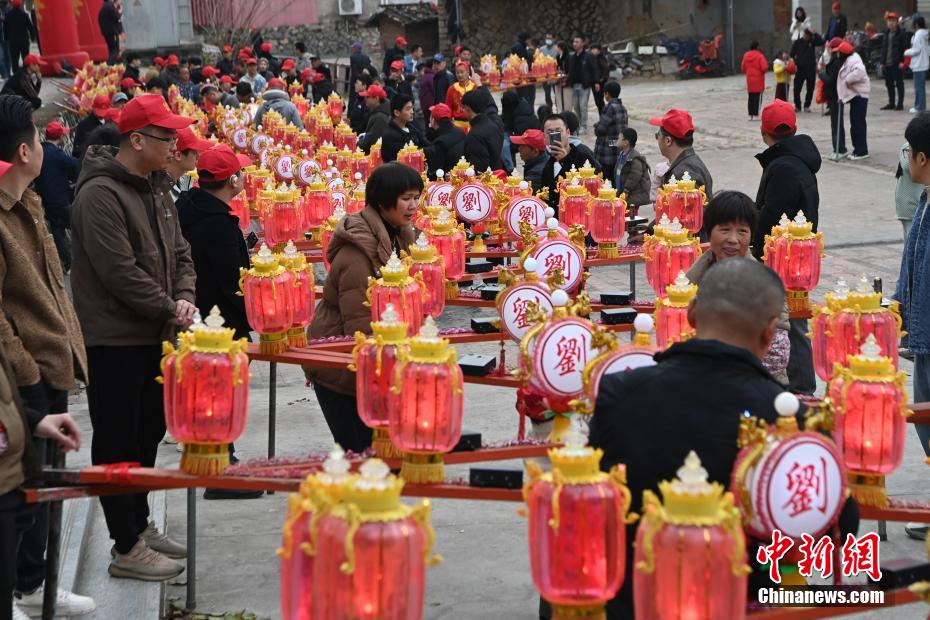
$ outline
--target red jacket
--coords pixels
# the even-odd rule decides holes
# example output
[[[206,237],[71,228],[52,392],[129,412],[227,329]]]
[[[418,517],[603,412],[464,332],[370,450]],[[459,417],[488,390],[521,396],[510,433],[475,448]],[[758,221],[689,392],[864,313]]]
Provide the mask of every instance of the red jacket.
[[[747,89],[748,93],[760,93],[764,91],[765,87],[765,73],[768,69],[768,62],[763,53],[758,50],[749,50],[744,55],[741,65],[741,71],[746,75]]]

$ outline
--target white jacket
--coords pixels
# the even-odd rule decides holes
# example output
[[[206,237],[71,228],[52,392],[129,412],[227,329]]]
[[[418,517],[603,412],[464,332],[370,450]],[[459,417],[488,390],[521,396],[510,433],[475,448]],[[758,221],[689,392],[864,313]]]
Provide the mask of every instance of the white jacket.
[[[839,99],[844,103],[847,103],[855,97],[860,96],[867,99],[870,94],[870,79],[860,56],[854,52],[846,60],[840,69],[837,82],[837,91]]]
[[[904,52],[905,56],[911,57],[910,68],[912,72],[917,71],[927,71],[930,67],[930,52],[928,38],[928,29],[924,28],[916,31],[912,38],[911,44],[911,48]]]
[[[793,19],[790,31],[791,41],[793,42],[803,37],[805,30],[812,29],[812,25],[809,17],[802,22],[798,22],[797,19]]]

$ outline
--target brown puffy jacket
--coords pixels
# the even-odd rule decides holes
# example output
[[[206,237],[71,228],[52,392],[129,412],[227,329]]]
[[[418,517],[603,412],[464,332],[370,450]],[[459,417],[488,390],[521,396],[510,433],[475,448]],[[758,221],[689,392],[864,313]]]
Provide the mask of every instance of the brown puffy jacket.
[[[375,208],[367,206],[360,212],[346,216],[334,232],[327,249],[327,257],[331,264],[323,289],[322,299],[316,309],[309,331],[309,338],[314,339],[335,336],[353,336],[357,330],[370,335],[371,309],[364,305],[369,277],[377,277],[380,269],[389,260],[392,250],[390,238],[382,220]],[[309,380],[331,390],[347,395],[355,395],[355,374],[347,370],[306,367],[305,372]],[[401,230],[400,246],[405,249],[415,240],[415,228],[408,227]]]
[[[95,146],[89,148],[84,157],[72,214],[73,251],[72,284],[75,305],[87,346],[159,345],[164,340],[172,340],[177,330],[173,323],[176,301],[182,299],[194,304],[195,273],[189,245],[182,235],[176,210],[169,193],[171,182],[164,172],[154,173],[147,178],[133,174],[114,157],[117,151],[114,147]]]

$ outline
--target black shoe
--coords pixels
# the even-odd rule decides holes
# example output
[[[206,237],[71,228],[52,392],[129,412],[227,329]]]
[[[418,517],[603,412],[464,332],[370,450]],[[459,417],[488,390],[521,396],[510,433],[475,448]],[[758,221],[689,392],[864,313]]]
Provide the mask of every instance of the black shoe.
[[[894,109],[897,111],[903,111],[903,104],[898,104]]]
[[[203,499],[208,500],[232,500],[255,499],[261,497],[265,492],[261,490],[249,490],[227,489],[220,489],[208,488],[204,490]]]
[[[892,103],[890,103],[880,108],[880,110],[893,110],[895,109],[895,105]]]

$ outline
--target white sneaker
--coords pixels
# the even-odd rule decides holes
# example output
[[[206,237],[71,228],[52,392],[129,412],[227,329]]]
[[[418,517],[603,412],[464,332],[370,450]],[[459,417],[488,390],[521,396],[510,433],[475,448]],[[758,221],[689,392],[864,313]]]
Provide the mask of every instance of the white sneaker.
[[[849,156],[850,161],[854,161],[861,160],[869,158],[871,156],[867,153],[865,154],[860,155],[856,155],[854,154]]]
[[[18,607],[15,601],[12,605],[12,620],[30,620],[30,617]]]
[[[908,110],[910,114],[915,114],[919,112],[919,110],[914,107],[912,107]]]
[[[92,598],[76,594],[67,590],[59,589],[57,593],[56,610],[56,616],[78,616],[88,614],[96,610],[96,604]],[[29,594],[24,594],[16,601],[22,611],[31,616],[41,616],[44,593],[44,585]]]

